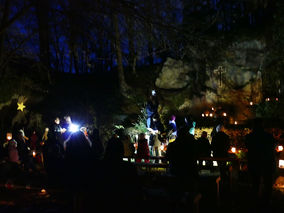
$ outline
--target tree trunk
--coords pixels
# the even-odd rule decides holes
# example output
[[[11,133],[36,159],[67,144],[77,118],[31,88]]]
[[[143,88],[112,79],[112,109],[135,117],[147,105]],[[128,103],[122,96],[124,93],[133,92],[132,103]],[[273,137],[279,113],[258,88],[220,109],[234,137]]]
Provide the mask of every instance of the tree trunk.
[[[117,59],[117,63],[118,77],[119,81],[120,91],[123,96],[127,96],[127,93],[129,89],[129,87],[126,82],[125,79],[123,66],[123,62],[121,46],[120,41],[121,43],[120,36],[119,28],[118,15],[113,13],[112,18],[114,30],[115,36],[114,34],[115,40],[114,38],[115,47],[115,51]]]
[[[79,7],[78,2],[79,1],[73,0],[69,0],[70,9],[68,17],[69,19],[70,32],[69,41],[70,57],[71,57],[72,65],[74,65],[75,73],[78,74],[79,74],[79,65],[78,58],[79,58],[77,50],[77,43],[78,31],[76,28],[80,27],[78,26],[77,25],[78,21],[77,20],[78,18],[76,13],[76,9]],[[73,70],[73,68],[70,69]]]
[[[6,0],[4,4],[4,9],[2,18],[1,23],[1,29],[8,21],[8,20],[10,12],[10,0]],[[0,68],[4,60],[4,47],[5,35],[6,35],[4,32],[0,34]]]
[[[146,1],[146,5],[148,9],[147,9],[150,14],[148,18],[147,30],[148,44],[148,61],[150,65],[153,65],[154,63],[154,46],[153,29],[153,19],[154,13],[152,7],[153,7],[151,2],[150,1]]]
[[[134,28],[134,23],[133,19],[130,18],[132,17],[128,17],[127,20],[128,28],[128,32],[129,50],[129,66],[133,74],[136,75],[136,62],[137,54],[135,50],[134,39],[135,41]]]
[[[50,57],[49,38],[49,24],[48,20],[49,8],[49,4],[48,0],[39,0],[37,1],[36,2],[36,11],[38,26],[39,39],[40,55],[40,60],[43,66],[45,72],[46,70],[49,83],[51,82],[50,71]]]

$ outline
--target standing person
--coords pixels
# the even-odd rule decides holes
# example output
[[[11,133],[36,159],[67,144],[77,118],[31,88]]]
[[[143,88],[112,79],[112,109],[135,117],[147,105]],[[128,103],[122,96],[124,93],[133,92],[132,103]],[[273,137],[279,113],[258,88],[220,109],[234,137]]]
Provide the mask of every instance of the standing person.
[[[213,137],[212,140],[211,145],[213,152],[213,157],[220,158],[224,158],[228,157],[228,153],[230,146],[230,139],[228,135],[224,132],[225,129],[223,125],[221,124],[219,124],[216,128],[216,133]],[[226,161],[219,161],[218,164],[220,171],[220,176],[223,183],[227,181],[228,181],[228,169],[226,165]]]
[[[145,159],[143,160],[148,163],[149,161],[149,155],[150,157],[148,142],[146,138],[145,139],[145,135],[144,133],[140,133],[138,137],[138,141],[137,156],[136,162],[141,162],[141,159]]]
[[[246,136],[245,141],[246,146],[248,150],[248,167],[250,174],[252,178],[252,182],[253,188],[252,188],[255,198],[259,198],[260,189],[261,183],[261,178],[263,181],[264,189],[261,197],[266,204],[270,201],[272,193],[273,179],[274,174],[275,176],[276,166],[276,158],[275,160],[276,155],[275,151],[276,145],[276,141],[273,136],[273,135],[265,131],[262,119],[255,119],[254,121],[253,128],[252,132]]]
[[[63,143],[63,139],[62,134],[66,132],[66,129],[61,127],[60,121],[59,117],[56,117],[54,121],[53,128],[52,126],[51,133],[51,140],[53,141],[55,150],[60,157],[63,157],[64,153]]]
[[[203,131],[200,138],[197,139],[197,143],[198,157],[211,157],[211,146],[209,141],[207,137],[207,132],[205,131]],[[206,165],[209,166],[211,165],[211,162],[210,161],[206,161]]]
[[[113,135],[107,143],[104,159],[108,162],[121,162],[123,159],[124,153],[124,149],[123,144],[120,137],[121,137],[121,130],[115,130],[114,134]]]
[[[18,163],[16,164],[20,163],[19,158],[19,156],[17,148],[17,142],[13,139],[9,141],[8,148],[8,160],[9,162]]]
[[[207,137],[207,132],[205,131],[203,131],[200,138],[197,139],[197,141],[198,153],[199,157],[210,157],[211,155],[211,146],[209,141]]]
[[[32,158],[30,156],[29,151],[29,147],[27,146],[25,134],[23,130],[21,129],[20,129],[17,134],[17,138],[16,139],[18,152],[20,160],[23,165],[25,170],[27,171],[31,171],[33,169],[33,165]]]
[[[146,105],[147,119],[147,128],[150,128],[151,126],[152,119],[155,114],[157,114],[158,110],[158,103],[156,95],[151,95],[148,100]]]
[[[38,141],[38,137],[35,130],[31,133],[33,134],[30,136],[30,146],[31,150],[36,150],[37,148]]]
[[[189,126],[182,121],[181,121],[176,124],[179,126],[178,133],[176,140],[168,145],[166,153],[166,157],[169,162],[169,166],[170,172],[173,175],[177,178],[177,188],[182,197],[184,196],[187,200],[189,193],[197,193],[198,173],[196,159],[197,155],[196,146],[196,141],[194,138],[194,136],[189,133]]]
[[[169,133],[169,142],[172,142],[176,139],[177,135],[177,126],[175,120],[176,120],[176,116],[174,115],[172,115],[169,120],[169,128],[168,133],[169,131],[168,135]]]
[[[122,142],[124,147],[124,157],[133,157],[135,150],[135,148],[132,142],[131,141],[131,137],[129,135],[125,134],[124,133],[121,137]]]
[[[162,141],[161,134],[164,130],[163,126],[159,118],[159,115],[157,114],[153,115],[153,116],[150,128],[147,129],[150,131],[149,147],[150,145],[150,154],[153,156],[160,156],[160,150]]]

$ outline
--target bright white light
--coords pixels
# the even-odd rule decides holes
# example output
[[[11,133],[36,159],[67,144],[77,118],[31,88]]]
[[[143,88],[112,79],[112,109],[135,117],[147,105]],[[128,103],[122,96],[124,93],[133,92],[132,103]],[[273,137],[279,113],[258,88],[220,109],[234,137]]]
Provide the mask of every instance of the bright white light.
[[[252,106],[253,104],[252,100],[249,104]]]
[[[277,148],[279,152],[282,151],[283,151],[283,146],[281,145],[280,144]]]
[[[232,147],[231,150],[232,153],[236,153],[236,148],[234,147]]]
[[[224,111],[223,116],[226,117],[227,115],[226,111],[225,113]]]
[[[218,165],[217,161],[213,161],[213,166],[216,166],[214,167],[218,166]]]
[[[202,115],[203,118],[205,116],[203,112]]]
[[[214,107],[210,108],[214,111]]]
[[[279,168],[284,168],[284,160],[279,160]]]
[[[233,123],[236,125],[239,123],[236,121]]]
[[[155,96],[156,95],[156,91],[154,90],[152,90],[152,95]]]
[[[202,165],[205,166],[206,164],[206,162],[204,161],[202,161]]]
[[[11,136],[7,136],[7,140],[11,140],[13,138]]]
[[[79,131],[79,125],[74,124],[70,124],[69,129],[69,131],[74,133],[75,132]]]
[[[208,115],[211,117],[213,117],[213,114],[211,113]]]

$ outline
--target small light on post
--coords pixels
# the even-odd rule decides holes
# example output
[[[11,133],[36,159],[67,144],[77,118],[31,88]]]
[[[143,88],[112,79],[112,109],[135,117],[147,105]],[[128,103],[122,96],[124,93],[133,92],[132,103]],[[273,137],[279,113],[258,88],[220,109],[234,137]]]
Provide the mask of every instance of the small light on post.
[[[232,147],[231,150],[232,153],[236,153],[236,147]]]
[[[279,160],[279,168],[284,169],[284,160]]]
[[[283,146],[282,145],[278,145],[277,148],[277,152],[282,152],[283,150]]]

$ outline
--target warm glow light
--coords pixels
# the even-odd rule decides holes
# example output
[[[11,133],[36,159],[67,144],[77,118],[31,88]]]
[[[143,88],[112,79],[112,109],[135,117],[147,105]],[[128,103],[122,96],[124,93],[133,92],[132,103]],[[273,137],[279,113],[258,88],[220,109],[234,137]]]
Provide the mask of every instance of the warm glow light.
[[[264,99],[268,102],[270,101],[270,98],[268,98]]]
[[[231,150],[232,153],[236,153],[236,148],[234,147],[232,147]]]
[[[7,133],[6,135],[6,139],[9,140],[13,139],[12,138],[12,133]]]
[[[203,118],[205,116],[203,112],[202,115]]]
[[[41,193],[45,194],[46,192],[46,190],[45,189],[41,189]]]
[[[210,108],[214,111],[214,107]]]
[[[279,168],[284,168],[284,160],[279,160]]]
[[[252,106],[253,104],[252,100],[249,104]]]
[[[205,115],[207,118],[209,114],[207,113]]]
[[[283,151],[283,146],[281,145],[280,144],[277,148],[278,153],[279,152]]]
[[[226,111],[225,113],[224,111],[223,116],[225,116],[226,118],[227,115]]]
[[[236,121],[233,123],[236,125],[239,123]]]
[[[36,155],[36,152],[34,150],[32,153],[33,157],[37,156]]]
[[[276,98],[275,97],[275,101],[278,101],[280,99]]]
[[[213,117],[213,114],[211,113],[208,115],[211,117]]]

